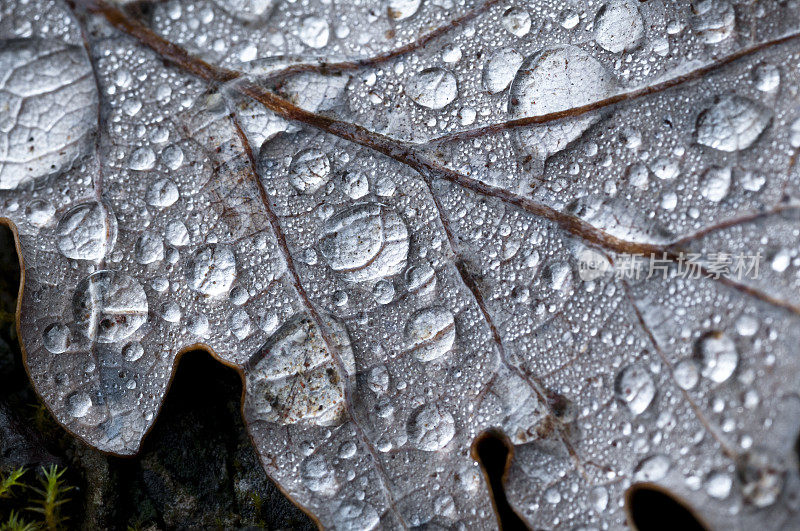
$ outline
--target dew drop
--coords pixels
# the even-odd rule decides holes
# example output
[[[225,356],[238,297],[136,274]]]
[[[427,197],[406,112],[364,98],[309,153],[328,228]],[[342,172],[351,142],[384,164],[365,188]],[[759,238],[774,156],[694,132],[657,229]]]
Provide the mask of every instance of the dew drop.
[[[187,277],[191,288],[200,293],[210,296],[217,296],[227,293],[236,277],[236,262],[234,252],[227,245],[207,245],[200,248],[194,255],[187,265]]]
[[[456,99],[458,88],[455,75],[448,70],[438,67],[423,70],[416,74],[406,83],[405,94],[416,103],[423,107],[433,109],[442,109]]]
[[[331,166],[327,155],[323,152],[317,149],[308,149],[300,152],[295,155],[292,160],[289,169],[289,180],[292,186],[299,192],[305,194],[313,194],[329,181],[330,176]]]
[[[50,353],[59,354],[65,352],[69,345],[69,331],[68,327],[60,323],[56,323],[49,326],[44,330],[43,339],[43,345]]]
[[[363,203],[349,207],[328,219],[323,227],[319,245],[320,252],[330,267],[349,281],[358,282],[379,279],[399,273],[405,267],[409,246],[407,226],[394,210],[376,203]]]
[[[714,331],[706,334],[699,340],[698,347],[698,351],[701,364],[701,371],[703,376],[717,383],[725,382],[733,373],[737,366],[739,358],[735,343],[724,332]]]
[[[73,300],[73,308],[76,325],[84,336],[100,343],[111,343],[123,340],[132,335],[147,321],[148,311],[147,297],[140,283],[131,277],[119,272],[103,270],[92,274],[78,285]]]
[[[596,15],[594,28],[595,40],[600,46],[610,52],[615,53],[633,50],[641,43],[644,35],[644,26],[642,18],[635,0],[612,0],[601,7]]]
[[[696,132],[698,143],[721,151],[730,152],[744,149],[752,145],[766,128],[771,120],[771,114],[766,108],[750,99],[735,95],[729,95],[719,98],[713,105],[702,112],[698,117]]]
[[[410,415],[407,425],[408,441],[417,448],[424,451],[435,451],[444,447],[451,441],[455,434],[455,423],[451,414],[436,404],[428,404],[419,407]]]
[[[417,360],[427,362],[440,358],[452,349],[456,338],[456,331],[454,317],[451,311],[441,306],[436,306],[419,310],[413,314],[406,325],[405,333],[406,339]]]
[[[515,7],[507,10],[502,17],[501,22],[506,31],[517,37],[522,37],[528,34],[531,28],[531,18],[529,13],[524,8]]]
[[[623,402],[634,415],[638,415],[642,413],[650,406],[656,393],[656,388],[651,375],[643,366],[636,364],[628,366],[621,370],[616,379],[615,384],[615,392],[619,400]]]
[[[80,204],[66,212],[59,221],[56,231],[58,247],[62,254],[68,258],[83,260],[99,260],[103,258],[113,245],[116,234],[116,218],[99,203],[95,202]]]

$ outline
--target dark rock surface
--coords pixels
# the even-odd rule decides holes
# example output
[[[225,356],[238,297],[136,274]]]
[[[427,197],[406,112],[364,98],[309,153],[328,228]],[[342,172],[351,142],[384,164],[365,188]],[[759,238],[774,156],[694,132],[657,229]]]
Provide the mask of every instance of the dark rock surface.
[[[24,467],[30,471],[22,478],[26,484],[37,485],[36,475],[41,466],[54,464],[68,468],[64,478],[73,488],[63,509],[68,528],[99,529],[183,529],[212,528],[315,529],[312,521],[283,495],[265,474],[259,463],[241,418],[241,380],[235,371],[222,365],[203,352],[192,352],[183,357],[161,413],[137,457],[125,459],[104,455],[69,435],[55,422],[36,396],[24,370],[14,327],[15,300],[18,282],[17,259],[11,232],[3,227],[0,231],[0,473],[4,476],[12,469]],[[30,503],[31,490],[18,488],[12,498],[0,499],[0,528],[13,510],[28,521],[37,521],[37,514],[25,510]]]

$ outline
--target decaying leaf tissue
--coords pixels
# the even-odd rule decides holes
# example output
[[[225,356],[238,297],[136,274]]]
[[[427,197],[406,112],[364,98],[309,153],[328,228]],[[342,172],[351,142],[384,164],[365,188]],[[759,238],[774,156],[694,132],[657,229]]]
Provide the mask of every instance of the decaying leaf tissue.
[[[155,422],[181,352],[201,348],[242,374],[242,415],[262,466],[283,492],[326,529],[497,528],[497,511],[473,445],[489,429],[506,437],[511,455],[503,486],[510,508],[531,528],[616,529],[637,525],[630,513],[630,495],[640,484],[669,493],[710,529],[800,528],[800,478],[795,450],[800,425],[800,210],[800,2],[746,0],[353,0],[348,2],[269,0],[4,0],[0,9],[0,213],[17,236],[24,283],[16,315],[25,364],[36,392],[64,429],[94,448],[117,455],[135,455]]]

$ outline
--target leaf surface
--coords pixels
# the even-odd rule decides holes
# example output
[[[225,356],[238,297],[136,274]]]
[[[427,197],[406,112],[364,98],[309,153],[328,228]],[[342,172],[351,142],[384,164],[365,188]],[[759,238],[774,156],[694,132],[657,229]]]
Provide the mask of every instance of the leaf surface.
[[[515,449],[505,484],[513,509],[535,528],[625,527],[625,493],[633,484],[652,483],[677,494],[712,527],[797,526],[800,491],[795,444],[800,426],[797,168],[800,9],[792,2],[663,1],[541,2],[525,6],[496,1],[280,2],[257,0],[115,4],[89,0],[66,4],[37,0],[4,4],[0,13],[0,213],[15,227],[25,268],[19,327],[31,380],[60,423],[93,446],[121,455],[134,454],[158,413],[180,352],[200,346],[241,371],[245,382],[244,415],[264,467],[281,488],[327,528],[496,526],[490,495],[470,448],[482,432],[499,427]],[[743,276],[715,269],[724,257],[758,256],[759,270]],[[687,255],[702,262],[691,270]]]

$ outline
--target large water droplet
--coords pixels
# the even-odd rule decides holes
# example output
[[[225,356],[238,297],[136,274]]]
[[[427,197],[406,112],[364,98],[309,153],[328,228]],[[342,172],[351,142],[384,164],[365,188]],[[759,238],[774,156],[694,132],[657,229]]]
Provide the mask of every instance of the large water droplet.
[[[713,44],[720,42],[730,37],[734,30],[736,19],[735,12],[730,3],[724,0],[701,0],[693,4],[694,15],[692,18],[692,25],[694,29],[706,43]]]
[[[319,425],[333,425],[341,423],[344,417],[344,377],[317,326],[306,315],[297,315],[275,331],[248,363],[252,368],[248,374],[248,414],[265,421],[289,424],[308,422]],[[331,319],[327,323],[341,362],[348,374],[353,374],[355,363],[346,330],[343,325]]]
[[[581,49],[571,46],[561,46],[545,49],[528,57],[523,63],[512,83],[510,90],[509,111],[513,119],[545,115],[583,106],[607,98],[617,91],[618,85],[613,76],[593,57]],[[553,154],[563,149],[599,119],[596,113],[575,118],[562,120],[560,123],[528,128],[517,133],[517,140],[523,156],[543,161]],[[573,89],[580,86],[580,90]]]
[[[301,475],[304,485],[310,490],[325,496],[332,496],[338,488],[338,485],[334,474],[328,465],[324,457],[319,454],[313,454],[306,458],[301,465]]]
[[[420,310],[413,314],[407,323],[405,331],[406,339],[416,359],[426,362],[440,358],[452,349],[456,338],[456,331],[454,317],[451,311],[444,307],[436,306]]]
[[[120,341],[132,335],[147,321],[148,305],[146,294],[138,281],[122,273],[104,270],[94,273],[85,279],[78,285],[73,300],[73,309],[77,327],[86,337],[101,343],[110,343]]]
[[[644,26],[642,18],[635,0],[612,0],[599,9],[595,21],[595,41],[603,48],[611,52],[616,53],[636,48],[641,42],[644,34]]]
[[[432,109],[442,109],[456,99],[458,89],[456,76],[448,70],[438,67],[423,70],[415,75],[406,83],[405,94],[420,106]]]
[[[390,18],[397,20],[402,20],[410,17],[416,13],[422,2],[422,0],[389,0],[388,5],[388,13]]]
[[[187,265],[187,276],[191,288],[205,295],[215,296],[227,293],[236,277],[236,262],[234,252],[227,245],[205,245],[198,250]]]
[[[699,341],[698,346],[698,350],[703,376],[717,383],[721,383],[725,381],[732,375],[738,364],[738,354],[735,343],[723,332],[715,331],[705,334]]]
[[[301,22],[299,36],[302,42],[308,46],[316,49],[324,47],[328,42],[330,34],[330,28],[327,21],[317,16],[310,15],[304,18]]]
[[[341,274],[348,280],[358,282],[379,279],[399,273],[405,267],[409,245],[407,228],[402,219],[394,210],[376,203],[362,203],[350,207],[336,214],[327,220],[323,227],[319,245],[319,250],[331,268]]]
[[[97,90],[85,51],[81,47],[68,45],[57,40],[21,39],[0,41],[0,70],[3,74],[0,80],[0,150],[0,189],[12,189],[43,176],[61,173],[85,152],[90,143],[89,136],[97,127]]]
[[[60,323],[56,323],[49,326],[44,330],[43,339],[43,346],[50,352],[56,354],[62,353],[66,351],[69,345],[69,331],[68,327]]]
[[[444,447],[451,441],[455,434],[455,424],[452,415],[437,404],[428,404],[419,407],[410,415],[407,425],[408,441],[416,447],[425,451],[435,451]]]
[[[696,133],[698,143],[721,151],[731,152],[744,149],[752,145],[770,123],[771,115],[768,109],[748,98],[735,95],[727,95],[720,98],[710,107],[702,112],[698,117]]]
[[[306,194],[313,194],[329,181],[331,168],[329,159],[325,153],[317,149],[307,149],[296,154],[293,158],[289,168],[289,180],[292,186],[301,193]]]
[[[531,17],[527,10],[517,7],[507,9],[503,15],[501,21],[502,25],[508,32],[517,37],[522,37],[529,33],[531,26]]]
[[[512,81],[523,61],[523,56],[516,51],[510,48],[503,48],[493,53],[484,66],[482,76],[482,82],[487,91],[493,94],[498,93],[506,89]]]
[[[84,260],[101,260],[113,245],[116,235],[116,219],[113,214],[96,201],[79,205],[66,212],[59,221],[56,231],[58,249],[68,258]]]
[[[656,393],[656,388],[652,377],[647,369],[642,366],[637,364],[633,364],[628,366],[621,370],[616,379],[615,384],[615,392],[617,396],[628,408],[634,415],[638,415],[644,412],[650,405]]]
[[[81,418],[87,415],[93,404],[91,398],[88,394],[81,392],[77,392],[67,396],[66,401],[67,413],[74,418]]]

